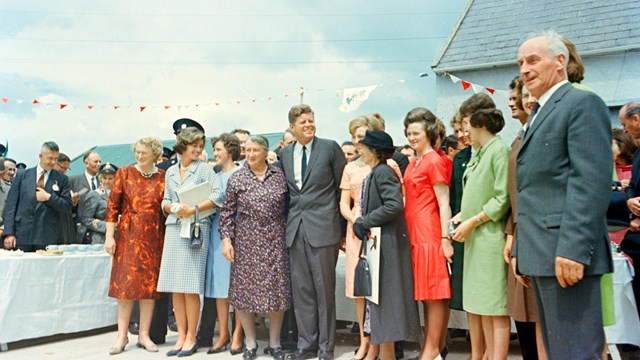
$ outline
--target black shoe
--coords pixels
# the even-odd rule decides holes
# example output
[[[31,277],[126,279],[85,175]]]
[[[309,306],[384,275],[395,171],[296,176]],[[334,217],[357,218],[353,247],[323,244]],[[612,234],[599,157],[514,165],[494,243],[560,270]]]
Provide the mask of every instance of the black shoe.
[[[175,322],[173,322],[168,324],[168,327],[170,331],[177,332],[177,323]]]
[[[166,337],[159,337],[157,338],[151,337],[152,342],[156,344],[157,345],[165,344],[166,342]]]
[[[441,356],[443,360],[446,359],[447,356],[449,352],[448,346],[446,344],[445,347],[441,350],[440,355]]]
[[[139,323],[135,322],[129,324],[129,331],[131,334],[138,335],[139,333]]]
[[[321,350],[318,355],[318,359],[321,360],[334,360],[334,353],[331,351],[329,351]]]
[[[283,350],[282,347],[271,348],[269,346],[264,349],[264,354],[268,354],[272,356],[274,360],[283,360],[285,359],[285,355]]]
[[[177,357],[185,357],[190,356],[197,352],[198,348],[198,344],[196,343],[191,349],[187,350],[182,350],[177,353]]]
[[[243,355],[243,360],[253,360],[257,358],[257,345],[256,348],[246,348]]]
[[[299,360],[310,359],[316,357],[316,351],[310,350],[305,350],[299,349],[294,352],[286,355],[286,360]]]
[[[212,346],[211,346],[207,352],[207,354],[212,354],[219,353],[227,349],[228,344],[229,346],[230,340],[231,339],[227,339],[220,347],[216,348]]]
[[[241,347],[236,349],[232,348],[229,349],[231,355],[237,355],[243,353],[245,347],[243,344]]]

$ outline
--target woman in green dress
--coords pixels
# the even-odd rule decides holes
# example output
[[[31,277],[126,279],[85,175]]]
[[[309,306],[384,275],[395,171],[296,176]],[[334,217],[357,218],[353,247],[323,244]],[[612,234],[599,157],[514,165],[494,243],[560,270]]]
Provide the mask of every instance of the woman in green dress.
[[[472,140],[480,145],[478,152],[469,163],[463,177],[464,187],[460,212],[452,220],[459,225],[453,235],[453,239],[465,243],[464,251],[463,288],[463,307],[470,317],[477,317],[482,325],[483,333],[486,343],[486,351],[489,359],[507,359],[510,334],[510,320],[506,313],[507,295],[507,265],[503,259],[505,217],[510,206],[508,191],[508,158],[511,150],[496,134],[505,126],[501,111],[495,109],[477,110],[465,121],[464,125]]]

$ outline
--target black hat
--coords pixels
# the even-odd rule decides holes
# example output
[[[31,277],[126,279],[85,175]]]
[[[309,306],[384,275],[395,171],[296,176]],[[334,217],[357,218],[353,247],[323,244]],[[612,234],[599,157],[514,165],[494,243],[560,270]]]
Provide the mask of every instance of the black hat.
[[[171,158],[171,156],[173,156],[175,152],[171,149],[167,147],[163,147],[163,149],[162,156],[167,158]]]
[[[118,169],[118,167],[108,162],[101,164],[99,168],[99,174],[115,174]]]
[[[367,130],[365,137],[360,143],[369,147],[376,150],[380,150],[395,151],[392,138],[387,133],[383,131],[371,130]]]
[[[16,165],[16,169],[18,169],[23,170],[27,168],[26,164],[25,164],[21,162],[17,164]]]
[[[173,123],[174,134],[176,135],[180,133],[180,131],[189,127],[193,127],[196,128],[204,133],[204,129],[199,123],[194,120],[186,118],[182,118],[177,120]]]

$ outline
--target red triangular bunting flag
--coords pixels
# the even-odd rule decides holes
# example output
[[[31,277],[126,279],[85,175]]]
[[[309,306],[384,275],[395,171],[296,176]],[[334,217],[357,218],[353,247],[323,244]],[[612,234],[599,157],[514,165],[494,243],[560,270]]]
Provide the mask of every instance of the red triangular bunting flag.
[[[2,98],[2,102],[6,104],[7,102],[8,104],[9,99],[7,98]]]
[[[94,106],[93,105],[89,105],[87,106],[89,110],[92,110]]]
[[[35,99],[32,101],[32,104],[36,105],[34,104],[39,104],[39,101]]]
[[[144,111],[146,108],[145,106],[140,106],[139,109],[140,107],[140,112]]]
[[[485,87],[486,90],[493,95],[495,91],[495,89],[487,87]]]
[[[114,110],[116,110],[121,106],[114,106]]]
[[[64,109],[68,104],[60,104],[60,109]]]
[[[170,106],[164,106],[164,108],[165,110],[170,108]]]
[[[466,81],[462,80],[461,82],[464,90],[466,91],[471,85],[472,84]]]

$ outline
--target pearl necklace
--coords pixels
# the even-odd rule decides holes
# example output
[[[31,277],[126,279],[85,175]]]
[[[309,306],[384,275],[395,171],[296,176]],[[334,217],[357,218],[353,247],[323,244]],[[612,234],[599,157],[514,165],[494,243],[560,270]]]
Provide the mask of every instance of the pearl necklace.
[[[149,178],[154,175],[157,171],[157,169],[154,165],[151,171],[152,172],[146,173],[136,164],[135,166],[136,168],[144,178]]]
[[[184,167],[181,162],[179,165],[180,172],[181,171],[187,171],[189,168],[189,166]]]

